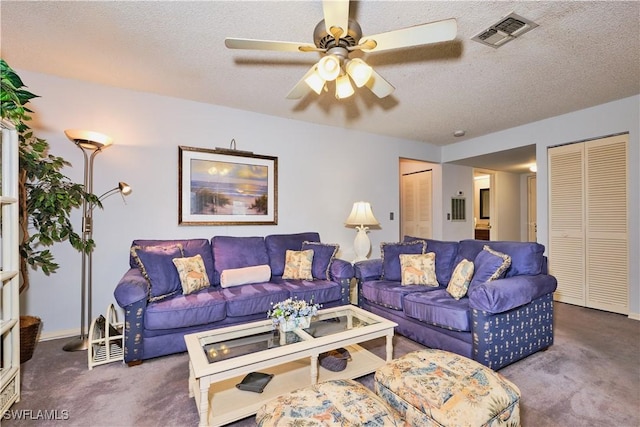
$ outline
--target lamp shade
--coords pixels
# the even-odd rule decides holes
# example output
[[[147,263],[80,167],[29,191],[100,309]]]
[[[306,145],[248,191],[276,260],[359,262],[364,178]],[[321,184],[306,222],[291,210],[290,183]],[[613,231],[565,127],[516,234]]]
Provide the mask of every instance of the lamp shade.
[[[127,183],[123,182],[119,182],[118,187],[119,191],[124,195],[129,195],[132,191],[132,189]]]
[[[312,73],[305,79],[305,83],[315,92],[319,95],[324,87],[325,81],[318,72],[316,66],[316,70]]]
[[[336,91],[335,95],[337,99],[343,99],[348,97],[354,94],[354,90],[347,75],[343,75],[338,77],[336,81]]]
[[[351,212],[345,223],[347,225],[359,226],[370,225],[378,225],[379,223],[374,216],[369,202],[360,201],[353,204],[353,207]]]
[[[112,138],[99,132],[74,129],[69,129],[64,131],[66,136],[77,145],[90,150],[98,150],[107,147],[113,143]]]
[[[339,75],[341,70],[341,66],[340,61],[338,57],[334,55],[328,55],[322,58],[321,58],[317,65],[318,72],[321,77],[326,81],[332,81],[336,79]]]
[[[346,70],[349,75],[352,79],[358,88],[364,86],[368,82],[371,77],[373,72],[372,68],[368,65],[362,60],[358,58],[353,58],[355,59],[350,60],[346,66]]]

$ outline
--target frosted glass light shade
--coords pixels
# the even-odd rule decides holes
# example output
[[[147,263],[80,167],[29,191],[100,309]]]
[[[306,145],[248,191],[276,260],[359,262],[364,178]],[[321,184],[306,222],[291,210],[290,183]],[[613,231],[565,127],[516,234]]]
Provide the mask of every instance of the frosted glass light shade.
[[[317,65],[317,69],[320,76],[326,81],[333,81],[339,76],[341,68],[340,64],[340,60],[334,55],[328,55],[319,60]]]
[[[341,75],[336,81],[336,91],[335,95],[337,99],[343,99],[349,97],[354,94],[354,90],[347,75]]]
[[[368,82],[371,77],[373,72],[372,68],[359,58],[351,59],[346,66],[346,71],[352,79],[358,88],[364,86]]]
[[[320,75],[317,70],[314,72],[305,79],[305,83],[313,90],[319,95],[324,87],[325,81]]]
[[[110,146],[113,142],[112,138],[99,132],[74,129],[69,129],[64,131],[66,136],[73,142],[83,148],[93,150],[101,149]]]

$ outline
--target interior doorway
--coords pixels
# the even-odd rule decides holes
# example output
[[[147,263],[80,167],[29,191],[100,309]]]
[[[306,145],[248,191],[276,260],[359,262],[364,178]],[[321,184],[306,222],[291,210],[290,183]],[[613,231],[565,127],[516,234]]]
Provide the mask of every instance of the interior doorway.
[[[494,173],[491,171],[476,169],[474,173],[473,197],[474,239],[479,240],[488,240],[495,239],[496,234],[497,212],[495,208],[495,196]]]
[[[433,238],[433,183],[433,171],[430,164],[425,162],[401,159],[400,164],[400,240],[407,236],[429,238]]]

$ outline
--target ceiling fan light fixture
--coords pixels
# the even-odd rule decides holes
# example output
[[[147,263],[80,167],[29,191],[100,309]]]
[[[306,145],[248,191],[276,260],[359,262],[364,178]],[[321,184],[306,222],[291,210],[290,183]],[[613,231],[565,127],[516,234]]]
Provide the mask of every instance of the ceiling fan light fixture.
[[[342,99],[347,98],[354,94],[354,90],[349,79],[349,75],[344,74],[337,78],[336,83],[336,91],[335,95],[337,99]]]
[[[354,58],[347,63],[346,67],[346,71],[358,88],[362,87],[368,82],[371,77],[373,72],[372,68],[362,60],[358,58]]]
[[[336,79],[339,75],[341,70],[341,66],[340,61],[338,57],[334,55],[328,55],[322,58],[321,58],[317,65],[317,70],[320,76],[326,81],[332,81]]]
[[[325,81],[320,75],[317,69],[305,79],[305,82],[316,94],[320,95],[325,85]]]

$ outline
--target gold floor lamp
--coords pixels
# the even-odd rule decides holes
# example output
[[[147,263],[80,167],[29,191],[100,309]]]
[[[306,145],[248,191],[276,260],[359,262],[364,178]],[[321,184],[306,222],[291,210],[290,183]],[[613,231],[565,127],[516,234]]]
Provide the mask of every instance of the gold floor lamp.
[[[88,335],[86,327],[91,324],[92,316],[92,250],[87,253],[82,252],[81,279],[81,319],[80,336],[75,338],[64,345],[63,351],[79,351],[88,349]],[[98,132],[71,129],[73,130],[65,130],[65,135],[83,152],[84,160],[84,191],[93,194],[93,164],[95,156],[113,143],[111,138]],[[92,239],[93,230],[92,223],[93,210],[96,205],[85,200],[83,204],[82,240],[83,244]],[[100,195],[97,200],[101,201],[107,197],[116,193],[127,195],[131,193],[131,187],[123,182],[119,182],[118,186]]]

